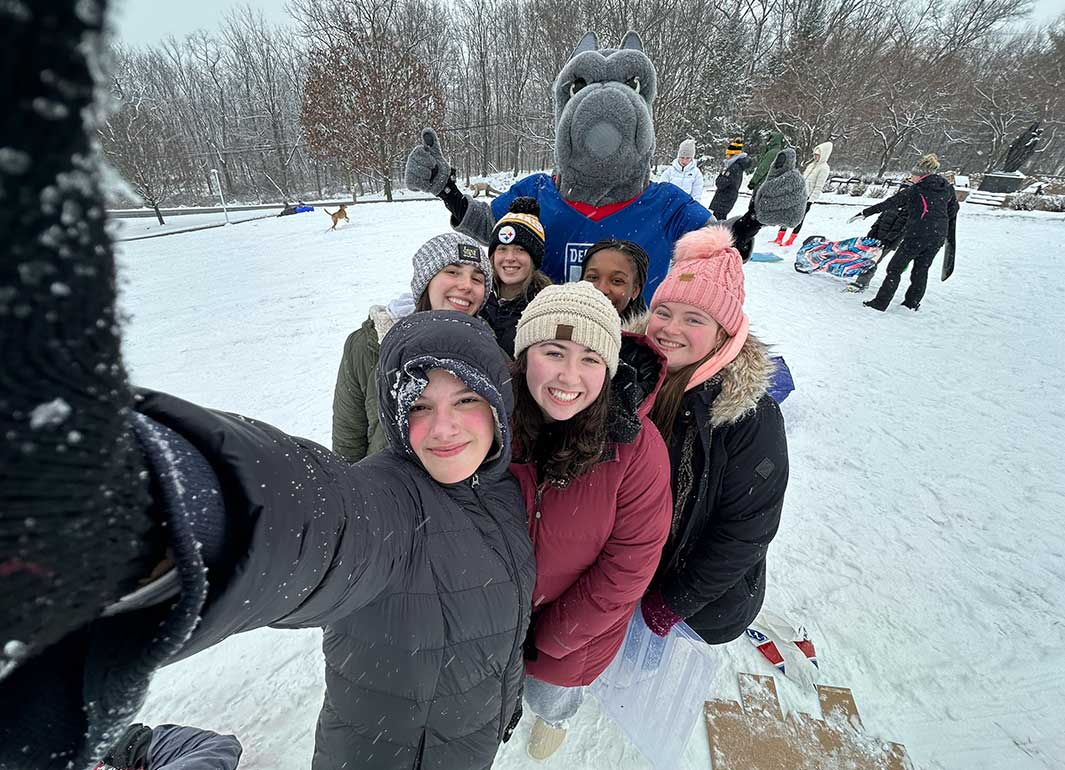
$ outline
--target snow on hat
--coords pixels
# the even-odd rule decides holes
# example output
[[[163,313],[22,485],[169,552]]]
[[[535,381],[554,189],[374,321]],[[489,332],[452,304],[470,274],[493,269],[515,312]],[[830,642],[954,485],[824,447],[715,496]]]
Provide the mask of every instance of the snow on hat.
[[[678,158],[683,157],[694,157],[696,148],[694,139],[690,138],[684,140],[680,143],[677,155]]]
[[[488,249],[489,259],[493,256],[496,248],[503,244],[519,246],[528,252],[536,269],[541,269],[544,253],[545,231],[539,219],[540,208],[536,199],[528,196],[521,196],[514,199],[508,211],[497,223],[493,230]]]
[[[657,288],[651,301],[651,309],[664,302],[675,302],[691,305],[705,311],[731,336],[737,335],[745,319],[743,304],[745,298],[743,264],[739,253],[735,248],[729,227],[710,225],[686,234],[675,243],[673,267]]]
[[[920,158],[913,167],[912,172],[912,176],[923,177],[937,172],[940,167],[940,162],[938,158],[935,154],[929,153]]]
[[[493,276],[491,262],[480,245],[470,237],[453,232],[435,236],[421,246],[413,256],[413,273],[410,286],[412,294],[418,300],[436,274],[449,265],[458,264],[470,264],[476,267],[485,277],[486,286],[490,287]]]
[[[532,345],[549,340],[573,341],[602,355],[612,378],[617,371],[621,342],[621,322],[617,311],[607,298],[590,283],[581,281],[567,284],[547,286],[532,300],[522,314],[517,326],[514,350],[515,357]]]

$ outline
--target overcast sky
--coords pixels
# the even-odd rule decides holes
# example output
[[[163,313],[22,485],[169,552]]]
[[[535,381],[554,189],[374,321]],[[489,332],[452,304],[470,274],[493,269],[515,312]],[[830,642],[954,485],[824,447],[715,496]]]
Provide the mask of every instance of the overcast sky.
[[[216,30],[227,11],[249,5],[262,13],[272,24],[289,24],[290,19],[285,10],[286,0],[190,0],[117,0],[113,5],[113,19],[117,30],[119,42],[128,46],[140,46],[156,44],[170,35],[180,38],[198,29]],[[1062,10],[1062,0],[1036,0],[1031,18],[1034,23],[1044,23],[1056,17]]]

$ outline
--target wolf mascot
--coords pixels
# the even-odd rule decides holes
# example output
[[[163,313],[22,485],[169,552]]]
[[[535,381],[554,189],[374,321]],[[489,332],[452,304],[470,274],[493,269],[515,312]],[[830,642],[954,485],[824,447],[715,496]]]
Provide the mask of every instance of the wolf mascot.
[[[708,210],[676,186],[650,182],[651,160],[656,146],[652,109],[657,90],[657,73],[636,32],[628,32],[619,48],[600,49],[595,34],[589,33],[581,41],[553,84],[556,134],[554,175],[539,173],[521,179],[490,204],[460,193],[454,181],[455,172],[444,156],[436,133],[426,128],[422,142],[410,152],[405,173],[407,188],[429,192],[441,198],[450,210],[452,227],[487,244],[495,223],[517,195],[537,197],[547,241],[542,269],[556,284],[578,279],[585,250],[594,242],[609,237],[638,241],[651,258],[644,296],[649,300],[668,269],[674,242],[685,233],[701,227],[714,219]],[[802,218],[808,193],[801,175],[795,168],[794,150],[781,152],[768,181],[757,190],[754,211],[729,221],[741,253],[748,258],[753,240],[762,224],[795,226]]]

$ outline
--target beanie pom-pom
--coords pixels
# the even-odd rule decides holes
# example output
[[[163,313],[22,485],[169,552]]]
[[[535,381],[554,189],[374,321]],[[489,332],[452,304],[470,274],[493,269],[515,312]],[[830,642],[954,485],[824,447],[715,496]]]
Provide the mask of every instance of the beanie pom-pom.
[[[528,214],[539,218],[540,211],[540,207],[536,198],[529,196],[521,196],[514,199],[509,208],[509,212],[513,213]]]
[[[710,225],[687,233],[676,242],[674,250],[674,262],[679,263],[696,259],[708,259],[719,255],[729,249],[734,249],[734,239],[730,228],[722,225]]]

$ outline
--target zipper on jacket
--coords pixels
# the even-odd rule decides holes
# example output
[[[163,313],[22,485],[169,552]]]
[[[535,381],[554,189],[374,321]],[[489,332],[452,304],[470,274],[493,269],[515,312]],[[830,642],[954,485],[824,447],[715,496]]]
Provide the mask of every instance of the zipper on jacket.
[[[505,710],[506,702],[506,673],[510,668],[516,653],[522,654],[524,637],[521,621],[522,617],[521,596],[521,579],[520,568],[515,559],[512,548],[506,533],[496,519],[489,514],[489,517],[495,524],[506,548],[512,571],[515,588],[518,600],[514,639],[511,652],[504,670],[501,685],[501,706],[498,733],[500,741],[513,713],[508,715]],[[490,509],[477,491],[479,481],[475,473],[471,482],[471,486],[479,503],[487,513]],[[523,692],[520,685],[518,692]],[[521,705],[519,700],[516,707]]]

